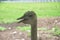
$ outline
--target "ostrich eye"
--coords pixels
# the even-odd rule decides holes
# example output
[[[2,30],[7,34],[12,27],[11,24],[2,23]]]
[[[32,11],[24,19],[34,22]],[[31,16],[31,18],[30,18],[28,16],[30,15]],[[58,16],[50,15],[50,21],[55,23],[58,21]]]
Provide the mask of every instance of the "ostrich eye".
[[[30,14],[29,17],[32,17],[32,14]]]

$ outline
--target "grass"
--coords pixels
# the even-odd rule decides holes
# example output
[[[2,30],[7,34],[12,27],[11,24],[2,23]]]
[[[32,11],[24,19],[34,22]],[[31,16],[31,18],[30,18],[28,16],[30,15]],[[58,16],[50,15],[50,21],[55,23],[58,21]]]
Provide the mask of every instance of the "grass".
[[[54,35],[59,36],[60,36],[60,28],[59,28],[56,26],[55,25]]]
[[[23,31],[27,31],[32,29],[31,28],[30,26],[18,27],[20,26],[16,27],[16,29]],[[45,28],[37,28],[37,30],[48,30]]]
[[[59,3],[60,5],[59,1],[58,3],[53,2],[51,3],[0,3],[0,23],[10,23],[18,21],[16,20],[17,18],[22,16],[26,11],[31,10],[35,11],[38,17],[53,17],[60,16],[60,7]]]
[[[7,29],[1,26],[0,27],[0,31],[3,31]]]

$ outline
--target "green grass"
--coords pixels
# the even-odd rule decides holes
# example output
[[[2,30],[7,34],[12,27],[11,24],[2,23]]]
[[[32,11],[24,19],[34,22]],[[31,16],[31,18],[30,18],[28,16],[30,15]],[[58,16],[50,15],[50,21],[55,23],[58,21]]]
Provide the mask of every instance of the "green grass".
[[[16,29],[23,31],[31,30],[31,27],[30,26],[18,27],[20,26],[16,27]],[[45,28],[37,28],[37,30],[48,30]]]
[[[1,26],[0,27],[0,31],[3,31],[7,29]]]
[[[0,3],[0,23],[10,23],[18,21],[16,20],[17,18],[22,16],[26,11],[31,10],[35,11],[38,17],[53,17],[60,16],[60,3]]]
[[[59,36],[60,36],[60,28],[59,28],[56,26],[55,25],[54,31],[54,35]]]

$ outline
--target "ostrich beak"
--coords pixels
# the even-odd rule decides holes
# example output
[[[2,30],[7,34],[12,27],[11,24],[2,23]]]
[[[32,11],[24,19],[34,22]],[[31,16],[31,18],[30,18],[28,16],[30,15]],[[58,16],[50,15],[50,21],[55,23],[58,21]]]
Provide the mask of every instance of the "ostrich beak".
[[[25,17],[19,17],[21,18],[17,18],[17,20],[23,19]]]
[[[18,23],[26,21],[29,19],[27,16],[23,16],[21,17],[16,19],[20,21]]]
[[[23,20],[24,22],[24,18],[22,17],[20,18],[18,18],[16,19],[20,21],[18,23],[22,22]]]

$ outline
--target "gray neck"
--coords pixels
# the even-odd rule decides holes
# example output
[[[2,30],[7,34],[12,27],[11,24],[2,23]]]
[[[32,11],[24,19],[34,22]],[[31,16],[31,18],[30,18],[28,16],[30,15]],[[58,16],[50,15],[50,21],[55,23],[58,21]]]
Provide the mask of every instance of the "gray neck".
[[[31,40],[37,40],[37,20],[35,20],[31,25]]]

